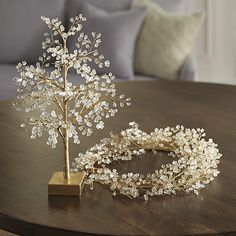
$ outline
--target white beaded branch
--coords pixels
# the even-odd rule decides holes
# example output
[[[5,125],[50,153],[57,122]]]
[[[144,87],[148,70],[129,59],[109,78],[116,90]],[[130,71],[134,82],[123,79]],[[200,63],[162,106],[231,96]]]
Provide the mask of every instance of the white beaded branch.
[[[101,34],[92,32],[90,36],[81,32],[82,25],[86,18],[81,15],[70,18],[70,26],[66,29],[58,18],[52,19],[45,17],[41,17],[48,27],[49,31],[44,34],[46,38],[42,45],[44,52],[35,65],[30,65],[25,61],[18,63],[17,68],[19,76],[14,79],[17,86],[19,94],[13,105],[18,111],[22,109],[30,115],[21,126],[27,130],[31,130],[31,138],[34,139],[40,137],[44,134],[48,135],[47,144],[54,148],[58,143],[58,138],[62,138],[64,149],[64,179],[70,179],[70,160],[69,155],[70,139],[76,144],[79,144],[82,135],[90,136],[95,129],[104,129],[104,120],[115,115],[118,111],[118,108],[126,105],[130,105],[130,98],[125,98],[124,94],[117,94],[114,81],[115,77],[112,73],[100,74],[96,73],[96,67],[109,67],[109,61],[104,59],[104,55],[100,54],[98,50],[101,43]],[[68,71],[73,71],[82,79],[83,83],[71,83],[69,77]],[[68,43],[69,37],[77,37],[77,43],[75,43],[75,50],[70,50]],[[36,116],[32,112],[36,110],[40,113]]]
[[[217,168],[221,155],[212,139],[204,140],[205,134],[203,129],[188,129],[181,126],[177,126],[172,128],[168,127],[163,129],[156,129],[152,133],[148,134],[140,130],[137,123],[131,122],[129,128],[119,134],[111,134],[111,137],[102,139],[99,144],[97,144],[84,153],[80,153],[73,163],[72,171],[84,170],[87,174],[86,182],[93,190],[93,182],[97,182],[101,184],[108,185],[114,196],[118,193],[125,195],[131,198],[143,197],[146,200],[153,196],[169,194],[175,194],[179,191],[183,191],[188,193],[192,191],[198,195],[198,191],[211,181],[220,173]],[[166,151],[175,159],[170,163],[162,165],[160,169],[146,175],[138,173],[129,173],[120,175],[116,169],[110,169],[107,165],[115,161],[127,161],[138,155],[144,154],[147,150],[151,150],[155,153],[159,150]]]

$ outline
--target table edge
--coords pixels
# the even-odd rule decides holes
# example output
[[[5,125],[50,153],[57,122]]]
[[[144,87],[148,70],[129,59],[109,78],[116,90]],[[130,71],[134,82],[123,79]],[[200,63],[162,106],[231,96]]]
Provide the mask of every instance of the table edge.
[[[42,235],[49,236],[53,235],[62,236],[72,236],[76,235],[87,236],[97,236],[100,234],[89,233],[77,231],[63,229],[58,227],[52,227],[44,225],[34,223],[25,221],[17,218],[15,217],[9,216],[5,214],[0,213],[0,229],[5,230],[12,233],[25,235],[27,232],[27,235]]]
[[[105,234],[98,234],[82,232],[78,231],[68,230],[56,227],[52,227],[29,222],[10,216],[0,213],[0,229],[13,233],[23,235],[27,234],[28,235],[39,235],[50,236],[54,235],[61,236],[100,236]],[[206,235],[213,236],[235,236],[236,234],[236,230],[231,232],[214,233],[208,234],[193,234],[181,235],[184,236],[204,236],[202,235],[208,236]]]

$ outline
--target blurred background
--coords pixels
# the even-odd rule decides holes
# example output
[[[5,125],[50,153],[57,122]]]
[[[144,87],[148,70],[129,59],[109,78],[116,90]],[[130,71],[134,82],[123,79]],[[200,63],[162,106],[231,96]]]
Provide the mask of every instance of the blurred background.
[[[1,76],[0,99],[4,99],[15,96],[15,89],[12,85],[12,78],[16,76],[15,64],[23,59],[33,63],[36,56],[40,55],[39,50],[42,40],[42,33],[46,28],[39,19],[42,14],[52,17],[62,17],[66,15],[74,15],[81,11],[82,2],[91,3],[104,10],[110,12],[128,10],[132,0],[53,0],[49,1],[45,0],[0,0],[0,26],[1,30],[0,45],[0,70]],[[193,51],[191,55],[195,63],[184,63],[183,67],[180,71],[180,80],[190,80],[200,82],[204,82],[230,84],[236,85],[236,35],[235,31],[236,13],[235,15],[236,4],[236,0],[152,0],[165,10],[174,14],[182,14],[205,11],[206,17],[201,26],[196,39]],[[109,60],[112,56],[117,57],[113,51],[112,55],[105,55]],[[125,54],[127,50],[124,47],[121,54]],[[128,63],[125,62],[122,66],[126,69]],[[147,79],[148,75],[142,73],[147,77],[141,77],[141,79]],[[116,47],[122,49],[123,44]],[[128,35],[132,35],[130,30],[128,30]],[[119,64],[123,60],[117,60]],[[144,71],[134,71],[139,73]],[[127,23],[132,22],[129,19]],[[175,10],[179,8],[181,11]],[[193,67],[195,71],[191,71]],[[157,78],[162,76],[156,76]]]
[[[203,10],[207,13],[206,18],[199,33],[194,49],[197,62],[198,72],[197,81],[231,84],[236,84],[236,33],[235,28],[236,16],[235,12],[236,6],[236,0],[228,0],[224,1],[220,0],[189,0],[189,6],[190,11],[194,11]]]

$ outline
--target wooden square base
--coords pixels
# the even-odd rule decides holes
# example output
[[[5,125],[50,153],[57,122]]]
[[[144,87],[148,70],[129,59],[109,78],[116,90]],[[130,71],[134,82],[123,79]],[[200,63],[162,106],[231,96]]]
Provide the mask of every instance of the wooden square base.
[[[65,180],[64,177],[64,173],[61,171],[59,171],[54,173],[48,184],[48,195],[64,195],[81,196],[84,184],[83,181],[85,176],[85,172],[71,173],[70,174],[70,180]]]

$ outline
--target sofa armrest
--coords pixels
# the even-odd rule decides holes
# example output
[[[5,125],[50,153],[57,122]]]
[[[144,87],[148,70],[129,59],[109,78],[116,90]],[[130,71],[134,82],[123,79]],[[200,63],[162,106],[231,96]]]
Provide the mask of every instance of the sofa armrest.
[[[186,59],[185,62],[180,71],[179,80],[190,81],[196,81],[197,77],[197,66],[196,61],[194,55],[190,54]]]

